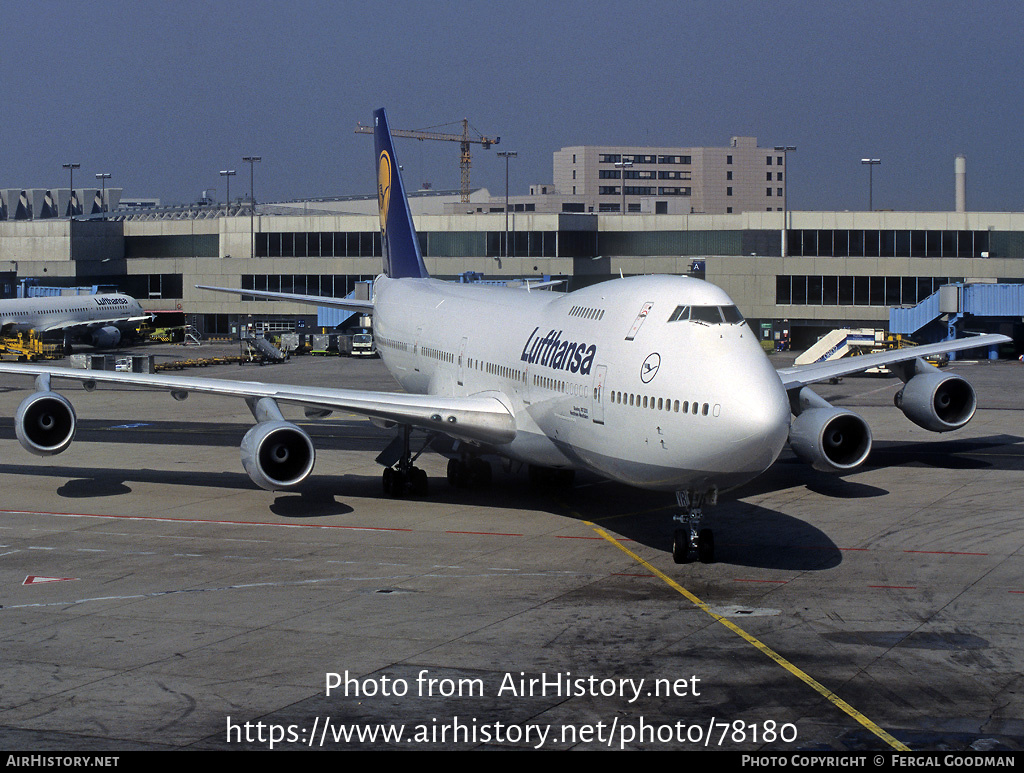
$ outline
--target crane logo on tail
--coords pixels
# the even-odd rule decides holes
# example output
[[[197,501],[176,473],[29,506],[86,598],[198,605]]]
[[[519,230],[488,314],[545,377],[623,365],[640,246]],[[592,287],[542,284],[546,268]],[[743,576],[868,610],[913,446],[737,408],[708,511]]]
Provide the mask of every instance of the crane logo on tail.
[[[382,232],[386,231],[389,203],[391,190],[392,170],[391,158],[386,150],[385,150],[380,152],[378,175],[378,195],[379,213]]]

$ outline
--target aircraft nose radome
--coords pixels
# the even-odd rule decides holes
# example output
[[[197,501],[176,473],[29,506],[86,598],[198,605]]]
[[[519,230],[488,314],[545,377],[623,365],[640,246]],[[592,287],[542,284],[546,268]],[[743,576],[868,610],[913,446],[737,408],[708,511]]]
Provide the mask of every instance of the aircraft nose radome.
[[[770,378],[760,379],[751,384],[740,407],[733,428],[738,436],[739,453],[748,469],[760,472],[768,468],[777,458],[788,438],[791,413],[786,394],[774,370],[769,374]]]

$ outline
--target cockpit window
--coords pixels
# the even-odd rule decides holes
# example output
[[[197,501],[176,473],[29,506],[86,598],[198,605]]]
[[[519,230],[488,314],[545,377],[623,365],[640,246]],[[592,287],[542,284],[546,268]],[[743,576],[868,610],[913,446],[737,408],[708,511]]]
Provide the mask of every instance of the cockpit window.
[[[722,306],[721,310],[726,323],[731,324],[743,323],[743,318],[736,306]]]
[[[691,313],[691,320],[708,324],[722,324],[722,317],[718,306],[693,306]]]
[[[688,321],[694,321],[704,324],[738,324],[744,321],[742,316],[737,307],[733,306],[677,306],[669,318],[667,322]]]

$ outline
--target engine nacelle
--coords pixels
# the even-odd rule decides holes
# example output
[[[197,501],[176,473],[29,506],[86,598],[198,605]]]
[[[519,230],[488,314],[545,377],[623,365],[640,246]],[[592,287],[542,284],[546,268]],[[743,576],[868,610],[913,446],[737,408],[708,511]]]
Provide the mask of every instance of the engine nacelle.
[[[974,415],[977,405],[976,394],[970,383],[958,376],[939,372],[931,368],[931,372],[922,372],[914,375],[894,397],[894,403],[914,423],[933,432],[943,432],[958,429],[966,424]]]
[[[121,332],[116,326],[105,326],[93,331],[90,335],[90,342],[92,346],[99,348],[108,348],[117,346],[121,340]]]
[[[265,421],[257,424],[246,433],[241,444],[241,458],[244,469],[254,483],[267,490],[276,490],[297,485],[307,478],[313,469],[315,458],[314,446],[308,434],[294,424],[284,421]]]
[[[818,470],[828,472],[847,472],[859,466],[867,459],[872,443],[870,428],[860,416],[851,412],[830,406],[813,408],[804,411],[794,418],[791,424],[789,440],[791,447],[800,459]]]
[[[19,405],[15,417],[15,430],[18,439],[23,448],[36,455],[47,456],[60,453],[68,448],[74,437],[76,429],[76,415],[72,406],[68,400],[59,394],[49,391],[40,391],[29,396]]]

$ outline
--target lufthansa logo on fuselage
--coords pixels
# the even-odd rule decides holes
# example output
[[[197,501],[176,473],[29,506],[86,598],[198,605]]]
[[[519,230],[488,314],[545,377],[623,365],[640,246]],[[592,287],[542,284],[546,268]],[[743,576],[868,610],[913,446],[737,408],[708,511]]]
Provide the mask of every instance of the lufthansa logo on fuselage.
[[[388,212],[391,189],[392,171],[391,159],[387,151],[385,150],[380,153],[378,173],[378,193],[379,215],[382,232],[386,230]]]
[[[640,372],[640,377],[643,383],[648,383],[656,376],[661,362],[659,353],[652,353],[646,358],[641,367]]]
[[[550,330],[546,336],[537,338],[538,326],[530,335],[522,350],[521,361],[585,375],[590,374],[596,354],[596,345],[561,340],[562,331]]]
[[[127,305],[128,303],[127,299],[122,297],[112,297],[103,296],[95,298],[95,302],[100,306],[123,305]]]

